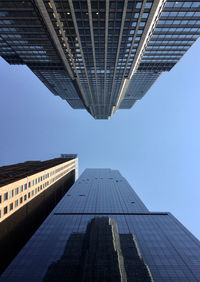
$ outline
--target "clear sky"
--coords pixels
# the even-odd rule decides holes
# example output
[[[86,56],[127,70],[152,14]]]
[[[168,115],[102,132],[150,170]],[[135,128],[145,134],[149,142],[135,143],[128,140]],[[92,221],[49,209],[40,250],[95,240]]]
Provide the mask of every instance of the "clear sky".
[[[74,110],[63,100],[53,95],[26,66],[10,66],[0,57],[0,166],[31,160],[44,160],[59,156],[60,153],[79,153],[79,170],[80,174],[87,167],[93,168],[97,167],[118,169],[131,185],[151,211],[170,211],[196,236],[200,238],[200,124],[200,39],[193,46],[176,66],[168,73],[163,73],[143,99],[135,104],[131,110],[120,110],[109,120],[94,120],[85,110]]]

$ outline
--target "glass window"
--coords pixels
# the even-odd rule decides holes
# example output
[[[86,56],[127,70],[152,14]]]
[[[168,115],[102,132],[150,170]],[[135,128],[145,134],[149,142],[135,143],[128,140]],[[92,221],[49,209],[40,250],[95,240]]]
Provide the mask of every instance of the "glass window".
[[[134,19],[135,17],[136,19],[139,17],[139,13],[135,13],[134,15]],[[148,14],[147,13],[147,15],[148,15]]]
[[[4,194],[4,201],[8,199],[8,192],[7,192],[5,193]]]
[[[10,212],[13,208],[13,203],[10,203]]]
[[[4,208],[4,215],[7,214],[8,210],[7,206],[5,207]]]
[[[136,7],[138,9],[140,9],[142,5],[142,3],[141,2],[137,2]]]
[[[148,17],[148,13],[143,13],[142,16],[142,18],[146,18],[145,19]]]
[[[25,184],[24,187],[25,191],[27,188],[27,184]]]
[[[19,192],[18,186],[16,189],[15,187],[15,194],[16,196]]]
[[[14,195],[14,191],[12,190],[10,190],[10,197],[11,199]]]
[[[183,7],[186,8],[190,8],[192,4],[192,2],[184,2],[184,3]]]
[[[150,9],[152,5],[152,2],[147,2],[145,6],[145,9]]]
[[[16,200],[15,203],[15,207],[19,206],[18,205],[18,200]]]
[[[20,188],[20,192],[23,192],[23,185],[21,185]]]

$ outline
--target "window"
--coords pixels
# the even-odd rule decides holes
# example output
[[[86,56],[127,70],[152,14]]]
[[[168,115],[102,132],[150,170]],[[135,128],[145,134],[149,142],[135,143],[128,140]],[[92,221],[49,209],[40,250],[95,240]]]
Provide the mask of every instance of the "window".
[[[28,182],[28,188],[32,187],[31,186],[31,182]]]
[[[11,199],[14,195],[14,190],[10,190],[10,197]]]
[[[27,195],[24,195],[24,201],[28,200],[27,199]]]
[[[148,17],[148,13],[143,13],[142,16],[142,18],[147,18]]]
[[[142,3],[141,2],[137,2],[136,7],[138,9],[140,9],[142,5]]]
[[[30,191],[28,194],[28,198],[30,198]]]
[[[19,192],[18,186],[15,190],[15,194],[16,196]]]
[[[24,187],[25,191],[27,188],[27,184],[25,184]]]
[[[15,203],[15,207],[19,206],[18,205],[18,200],[16,200]]]
[[[23,192],[23,185],[21,185],[20,188],[20,192]]]
[[[7,214],[8,210],[7,206],[5,207],[4,208],[4,215]]]
[[[2,201],[2,196],[0,194],[0,204]]]
[[[20,197],[20,205],[23,201],[23,197]]]
[[[152,4],[151,2],[147,2],[145,6],[145,9],[147,9],[151,8]]]
[[[37,179],[35,179],[35,184],[37,184]]]
[[[34,180],[32,180],[32,187],[34,184]]]
[[[13,203],[11,203],[10,206],[10,211],[13,210]]]
[[[4,194],[4,201],[8,199],[8,192],[7,192],[5,193]]]

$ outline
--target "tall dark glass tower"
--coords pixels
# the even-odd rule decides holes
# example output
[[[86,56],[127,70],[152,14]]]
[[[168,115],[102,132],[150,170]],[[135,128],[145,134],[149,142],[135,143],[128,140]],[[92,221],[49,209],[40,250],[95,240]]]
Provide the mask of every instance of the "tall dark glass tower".
[[[51,92],[65,100],[75,109],[86,109],[95,119],[108,119],[118,109],[130,109],[135,102],[143,97],[151,86],[163,71],[169,71],[180,59],[199,36],[200,32],[200,1],[195,0],[191,1],[183,0],[179,1],[169,0],[127,0],[121,1],[117,0],[81,0],[77,1],[71,0],[1,0],[0,7],[0,55],[10,64],[26,64],[42,82],[48,87]]]
[[[200,281],[200,243],[179,221],[168,212],[150,212],[145,206],[127,182],[118,171],[107,169],[87,169],[69,190],[56,207],[0,278],[3,281],[97,281],[182,281]]]

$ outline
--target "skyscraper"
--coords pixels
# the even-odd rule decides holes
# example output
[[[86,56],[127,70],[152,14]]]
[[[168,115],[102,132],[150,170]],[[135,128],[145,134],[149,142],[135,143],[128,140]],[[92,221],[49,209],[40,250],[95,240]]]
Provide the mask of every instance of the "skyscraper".
[[[135,102],[143,97],[151,86],[163,71],[169,71],[178,61],[199,36],[200,32],[200,2],[195,0],[189,2],[185,0],[178,1],[154,0],[143,1],[127,0],[123,1],[87,0],[76,1],[68,0],[23,0],[12,1],[2,0],[0,4],[0,54],[9,64],[26,64],[49,89],[52,93],[67,101],[75,109],[86,109],[95,119],[107,119],[118,109],[127,109],[132,107]]]
[[[186,281],[200,281],[200,243],[180,222],[168,212],[150,212],[118,171],[107,169],[87,169],[69,190],[49,216],[6,270],[0,277],[1,281],[98,281]]]
[[[35,231],[59,201],[72,185],[74,182],[78,172],[78,162],[77,155],[72,155],[62,154],[60,158],[57,158],[46,161],[32,161],[8,166],[0,167],[0,251],[0,273]]]

